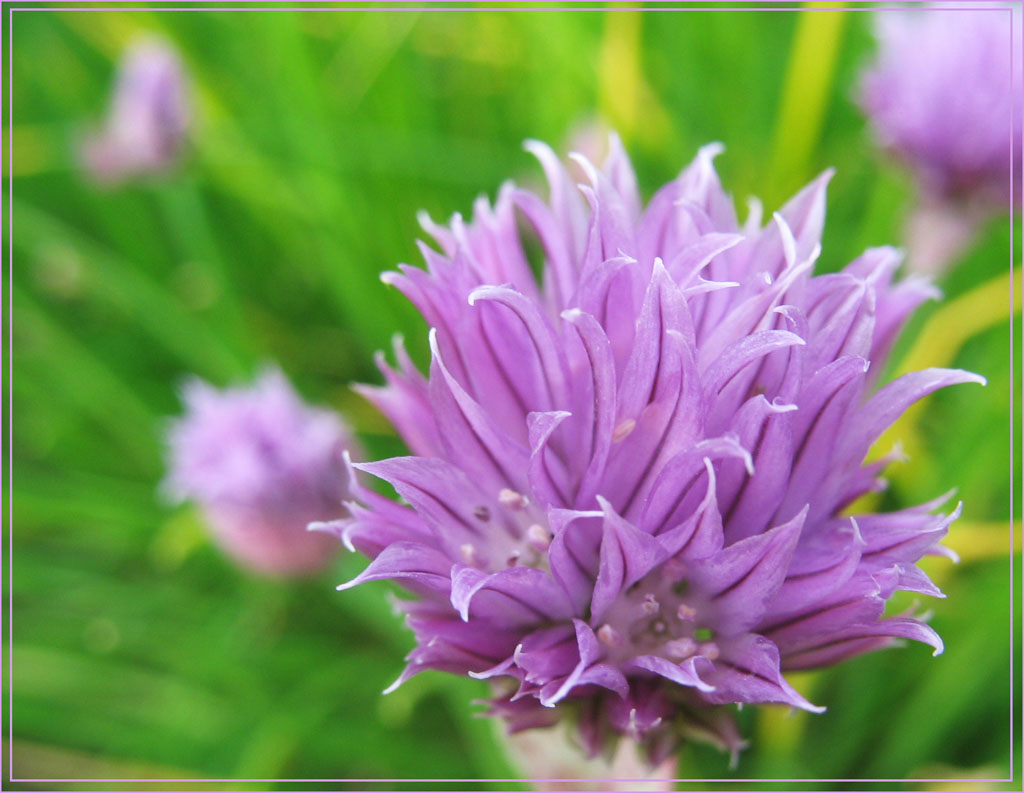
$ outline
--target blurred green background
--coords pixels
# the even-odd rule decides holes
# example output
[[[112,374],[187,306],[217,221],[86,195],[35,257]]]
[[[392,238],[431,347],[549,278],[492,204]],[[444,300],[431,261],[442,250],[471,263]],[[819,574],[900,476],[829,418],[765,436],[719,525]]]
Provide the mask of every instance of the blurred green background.
[[[871,52],[870,15],[862,11],[530,10],[30,10],[13,13],[13,428],[13,723],[3,710],[17,777],[406,778],[474,779],[513,776],[489,720],[472,718],[470,700],[487,694],[483,683],[426,673],[386,698],[379,693],[399,672],[412,638],[389,611],[384,583],[335,593],[365,562],[344,553],[326,574],[297,584],[258,579],[236,569],[209,544],[196,512],[160,501],[163,423],[180,409],[175,388],[191,372],[221,386],[246,379],[265,361],[278,361],[308,399],[343,410],[374,457],[402,451],[383,419],[348,390],[349,381],[379,382],[370,356],[401,329],[422,362],[426,329],[417,314],[376,276],[401,261],[418,263],[416,210],[444,219],[509,178],[540,186],[540,170],[520,146],[530,136],[566,151],[575,132],[597,118],[620,129],[648,196],[712,139],[728,145],[717,166],[741,209],[754,193],[771,209],[825,166],[835,165],[821,268],[838,269],[868,245],[899,242],[913,192],[905,174],[874,149],[853,99],[857,72]],[[748,708],[738,715],[751,745],[732,772],[724,755],[701,746],[683,749],[679,774],[688,777],[1004,777],[1010,772],[1010,521],[1010,420],[1009,217],[989,222],[958,268],[939,280],[948,300],[922,308],[893,357],[892,373],[909,354],[920,363],[968,367],[989,377],[987,389],[964,385],[937,395],[901,429],[915,458],[894,468],[884,508],[919,502],[957,485],[966,510],[949,537],[965,561],[928,566],[950,597],[930,603],[948,651],[934,660],[923,646],[891,650],[793,679],[804,695],[830,709],[822,716]],[[134,37],[159,33],[180,50],[191,79],[196,125],[182,166],[169,174],[102,189],[85,179],[73,158],[77,139],[104,114],[118,56]],[[296,787],[290,783],[249,783],[234,787]]]

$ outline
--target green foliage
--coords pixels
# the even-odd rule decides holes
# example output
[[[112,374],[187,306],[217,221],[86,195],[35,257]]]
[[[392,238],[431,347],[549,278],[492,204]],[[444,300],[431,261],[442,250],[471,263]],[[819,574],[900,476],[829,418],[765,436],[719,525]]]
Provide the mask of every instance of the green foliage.
[[[84,756],[104,775],[288,778],[484,778],[513,776],[489,722],[471,718],[470,699],[487,696],[484,684],[428,673],[384,699],[378,694],[398,673],[412,640],[386,606],[383,584],[334,593],[364,562],[347,556],[315,580],[289,584],[256,580],[235,569],[209,545],[197,515],[160,501],[162,422],[178,410],[176,386],[191,372],[222,385],[247,377],[264,361],[278,361],[309,398],[347,411],[372,456],[398,453],[402,446],[346,388],[350,381],[378,382],[371,355],[400,330],[422,362],[426,329],[417,314],[376,276],[401,261],[416,263],[417,209],[443,219],[509,178],[539,185],[540,170],[520,148],[524,137],[545,139],[564,152],[571,132],[600,106],[602,42],[621,10],[167,11],[142,8],[110,12],[21,10],[14,20],[13,391],[13,772],[44,777]],[[713,139],[728,144],[718,165],[741,207],[752,193],[778,198],[773,157],[796,185],[835,164],[822,266],[835,270],[869,244],[897,243],[911,191],[906,177],[874,151],[852,101],[857,68],[870,49],[866,14],[850,12],[836,37],[834,76],[790,153],[775,130],[797,18],[793,12],[655,10],[642,14],[638,70],[644,83],[631,148],[646,195]],[[804,777],[1006,776],[1010,753],[1008,556],[944,572],[949,599],[935,602],[935,622],[949,649],[934,661],[919,647],[880,653],[807,678],[809,699],[830,706],[825,716],[800,715],[775,739],[753,710],[740,715],[752,745],[734,772],[718,752],[691,746],[683,754],[683,776]],[[133,35],[158,32],[181,49],[193,84],[197,123],[190,150],[176,173],[100,189],[82,177],[73,156],[80,134],[101,115],[117,56]],[[922,419],[931,457],[918,476],[914,460],[904,466],[891,505],[920,500],[960,483],[969,521],[1010,521],[1009,330],[1006,324],[967,343],[954,363],[988,375],[990,387],[938,395]],[[952,297],[1007,268],[1006,224],[998,222],[943,284]],[[800,97],[788,97],[788,114],[799,113]]]

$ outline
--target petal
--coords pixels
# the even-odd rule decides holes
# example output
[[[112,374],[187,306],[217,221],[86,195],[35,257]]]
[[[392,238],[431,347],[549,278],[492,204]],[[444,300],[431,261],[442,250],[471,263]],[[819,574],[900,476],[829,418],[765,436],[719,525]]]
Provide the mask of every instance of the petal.
[[[726,540],[730,544],[766,530],[785,494],[789,478],[793,448],[791,428],[797,405],[771,403],[763,396],[755,396],[744,405],[735,417],[732,428],[744,449],[749,449],[753,462],[753,475],[749,473],[738,460],[724,460],[721,467],[721,483],[719,487],[719,504],[725,515],[725,523],[728,528]]]
[[[602,478],[612,442],[616,413],[616,387],[615,364],[610,342],[598,323],[592,316],[576,309],[563,312],[562,317],[574,327],[580,338],[585,350],[592,385],[590,391],[592,402],[587,413],[580,412],[581,417],[590,416],[590,426],[584,428],[582,441],[578,447],[580,456],[588,462],[576,496],[576,505],[582,507],[592,503]]]
[[[813,262],[807,261],[790,267],[764,289],[739,302],[739,297],[726,292],[708,294],[709,310],[705,310],[697,327],[697,337],[699,344],[699,363],[703,372],[719,359],[726,348],[758,332],[767,330],[775,324],[777,317],[774,310],[780,306],[789,289],[806,275],[812,268]],[[710,311],[711,299],[719,298],[721,309],[718,313]]]
[[[679,250],[666,264],[667,271],[680,288],[686,288],[696,281],[700,272],[711,263],[714,258],[734,247],[744,239],[743,235],[727,233],[712,232],[701,236],[693,242]]]
[[[716,474],[709,458],[705,457],[703,461],[707,477],[707,483],[704,498],[690,516],[676,527],[658,534],[658,538],[669,556],[680,556],[684,559],[701,559],[709,557],[721,550],[724,543],[722,520],[718,507],[716,495]]]
[[[669,329],[680,332],[686,337],[689,324],[685,303],[681,298],[677,287],[659,260],[655,263],[653,273],[637,323],[637,329],[632,353],[623,372],[619,396],[619,420],[636,418],[654,398],[661,368],[666,365],[664,349]]]
[[[858,412],[852,424],[857,429],[850,433],[841,448],[840,454],[843,459],[858,462],[863,459],[872,443],[912,404],[940,388],[963,383],[977,383],[983,385],[987,382],[984,377],[964,370],[931,368],[902,375],[878,391]]]
[[[599,568],[591,602],[591,619],[595,624],[600,622],[609,606],[617,599],[621,592],[639,580],[667,558],[667,553],[659,541],[620,517],[606,500],[598,495],[598,500],[604,513],[604,519]]]
[[[715,673],[710,681],[716,686],[715,691],[703,694],[706,700],[715,703],[724,704],[736,702],[759,703],[775,702],[817,713],[823,712],[825,708],[812,705],[790,686],[781,673],[778,648],[769,640],[761,636],[749,634],[735,640],[722,649],[722,656],[715,661]]]
[[[586,237],[587,223],[583,202],[573,179],[561,161],[548,145],[536,140],[527,140],[524,144],[524,149],[534,155],[540,163],[547,179],[550,191],[549,202],[552,214],[561,230],[561,238],[571,241],[567,252],[576,260],[582,258]]]
[[[544,282],[544,292],[551,297],[554,308],[563,308],[574,291],[577,280],[578,260],[571,249],[572,237],[567,237],[557,218],[538,196],[526,190],[515,190],[512,194],[512,199],[523,214],[527,222],[536,234],[545,253]]]
[[[415,529],[391,522],[375,511],[367,509],[356,502],[344,502],[351,517],[329,521],[315,521],[307,525],[307,530],[323,532],[335,536],[351,551],[358,551],[371,559],[376,557],[388,546],[397,542],[409,541],[421,543],[433,541],[433,537],[425,525],[421,524]],[[415,518],[415,514],[410,510],[406,511]]]
[[[703,435],[704,399],[691,348],[678,332],[669,331],[654,387],[653,400],[635,417],[624,415],[620,408],[620,426],[628,430],[625,438],[613,444],[601,489],[603,494],[628,519],[638,522],[646,499],[662,468],[675,456],[697,444]]]
[[[496,492],[505,487],[521,492],[527,489],[526,473],[528,456],[527,450],[511,439],[479,403],[469,396],[447,368],[440,355],[436,332],[432,329],[430,336],[432,356],[430,388],[432,404],[442,440],[446,447],[447,457],[457,460],[482,480],[481,484]]]
[[[769,330],[750,335],[729,346],[708,368],[702,377],[706,393],[713,399],[746,367],[773,352],[788,347],[805,345],[805,341],[795,334],[784,330]]]
[[[451,603],[464,621],[468,622],[472,613],[473,619],[483,619],[499,625],[537,624],[537,623],[571,618],[572,608],[564,593],[549,575],[538,569],[519,566],[488,574],[473,567],[457,564],[451,570]]]
[[[579,661],[579,650],[574,627],[566,623],[536,630],[526,636],[515,650],[514,659],[516,666],[524,672],[526,680],[536,684],[543,685],[555,678],[567,676]]]
[[[470,292],[468,299],[471,307],[479,301],[491,301],[506,307],[520,320],[527,332],[532,343],[532,354],[540,368],[541,378],[546,393],[547,403],[542,409],[557,408],[568,404],[567,386],[564,379],[567,366],[559,343],[548,319],[541,313],[537,304],[518,291],[506,287],[492,286],[481,286]],[[525,361],[519,360],[518,365],[524,365]]]
[[[548,448],[552,436],[556,430],[571,414],[565,411],[531,413],[528,417],[528,429],[531,448],[529,464],[529,479],[532,492],[543,505],[563,506],[568,508],[571,504],[569,476],[561,459]]]
[[[767,609],[772,598],[782,585],[803,526],[807,511],[806,507],[793,519],[762,534],[747,538],[725,548],[710,558],[691,562],[693,581],[709,595],[716,629],[727,635],[744,632],[757,624]]]
[[[442,593],[447,596],[450,591],[450,575],[451,561],[445,554],[434,548],[417,542],[398,542],[387,547],[354,579],[338,586],[337,590],[344,590],[369,581],[389,579],[404,579],[403,585],[415,591],[430,591]]]
[[[865,558],[913,562],[919,559],[946,535],[948,527],[962,515],[963,503],[959,502],[955,509],[948,515],[933,515],[912,510],[859,516],[857,519],[865,542]]]
[[[485,553],[492,541],[491,534],[496,531],[512,535],[518,528],[505,523],[506,510],[500,507],[496,500],[482,493],[473,481],[459,468],[444,460],[420,457],[400,457],[371,463],[355,464],[356,468],[389,482],[434,532],[435,539],[448,553],[450,558],[458,558],[460,546],[470,543]],[[500,560],[488,560],[494,564]]]
[[[793,233],[796,244],[796,260],[803,260],[810,256],[813,249],[820,243],[825,217],[827,188],[836,170],[829,167],[785,204],[780,213]]]
[[[635,255],[634,223],[625,197],[619,194],[607,176],[598,171],[585,157],[574,152],[569,157],[580,166],[590,182],[591,186],[580,185],[580,190],[591,207],[591,216],[583,262],[584,272],[595,264],[617,255]]]
[[[593,512],[580,512],[564,522],[561,529],[551,526],[554,535],[548,555],[552,575],[560,584],[574,605],[575,613],[582,614],[590,603],[599,566],[599,550],[602,531],[599,520],[604,515]]]
[[[641,205],[636,179],[633,167],[618,135],[612,131],[609,136],[609,151],[606,159],[602,166],[602,171],[607,177],[613,189],[622,200],[629,214],[630,221],[634,223],[640,215]]]
[[[382,353],[377,352],[375,363],[389,384],[384,388],[357,384],[351,387],[378,408],[388,419],[414,454],[431,457],[439,456],[443,449],[438,434],[437,426],[430,406],[428,385],[426,380],[419,372],[405,351],[401,336],[396,334],[393,345],[399,366],[397,371],[388,366]]]
[[[676,455],[662,467],[646,501],[639,525],[647,532],[657,534],[674,528],[693,515],[703,495],[696,486],[699,478],[706,471],[704,460],[734,459],[741,462],[748,474],[754,471],[751,456],[734,437],[726,437],[703,440],[690,450]]]
[[[853,519],[838,521],[826,528],[818,531],[798,544],[785,580],[772,601],[768,615],[780,615],[794,612],[811,604],[821,603],[852,577],[860,562],[864,542]]]
[[[906,638],[933,646],[933,657],[942,654],[944,647],[942,640],[934,630],[921,621],[907,618],[892,618],[865,625],[856,625],[820,638],[817,642],[786,655],[784,662],[787,669],[805,669],[834,663],[863,653],[894,645],[894,639]]]
[[[573,623],[575,629],[579,655],[579,662],[569,675],[562,681],[554,681],[543,687],[540,699],[542,705],[552,707],[567,696],[576,686],[597,685],[617,692],[622,697],[628,693],[629,685],[623,674],[612,665],[596,663],[601,652],[599,643],[591,628],[581,620],[574,618]]]
[[[716,688],[701,677],[701,670],[705,676],[713,673],[713,666],[707,658],[700,656],[691,657],[680,663],[676,663],[660,656],[640,656],[630,659],[626,668],[648,671],[672,681],[682,686],[691,687],[703,692],[713,692]]]
[[[820,490],[824,480],[837,465],[840,458],[837,449],[843,442],[843,434],[849,432],[853,422],[852,415],[861,396],[868,364],[863,359],[851,357],[833,362],[816,373],[802,392],[797,402],[800,408],[794,415],[792,426],[793,465],[785,497],[775,517],[789,516],[809,502],[812,508],[811,523],[833,512],[833,502],[822,500]],[[841,468],[844,473],[849,469],[848,465]],[[852,464],[859,464],[863,455]]]
[[[876,294],[873,288],[864,280],[844,272],[815,278],[808,285],[808,299],[805,308],[809,330],[809,338],[814,339],[809,351],[808,366],[814,372],[827,363],[845,355],[868,357],[871,353],[876,307]]]

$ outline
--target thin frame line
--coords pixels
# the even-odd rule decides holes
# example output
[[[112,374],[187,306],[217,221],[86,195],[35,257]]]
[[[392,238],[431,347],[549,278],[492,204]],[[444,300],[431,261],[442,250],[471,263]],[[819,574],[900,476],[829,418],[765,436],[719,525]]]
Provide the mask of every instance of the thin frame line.
[[[8,0],[2,0],[2,5],[8,5],[9,93],[8,95],[8,145],[9,145],[8,208],[9,255],[8,305],[9,305],[8,371],[9,370],[8,495],[9,514],[9,771],[13,772],[13,13],[16,11],[275,11],[373,10],[374,11],[430,10],[431,11],[793,11],[834,10],[843,8],[842,2],[813,8],[786,5],[760,8],[717,7],[612,8],[607,6],[548,5],[548,0],[510,8],[499,4],[467,4],[474,0],[436,0],[436,2],[456,3],[455,7],[435,5],[435,0],[396,0],[403,5],[374,6],[357,2],[349,5],[327,4],[311,6],[259,5],[260,0],[248,0],[257,3],[256,7],[204,5],[200,0],[197,6],[160,6],[159,4],[69,7],[49,4],[46,7],[14,7]],[[11,775],[10,782],[540,782],[572,781],[573,783],[599,780],[557,779],[482,779],[436,778],[379,779],[343,778],[22,778]],[[1010,778],[678,778],[674,782],[1012,782],[1014,771],[1013,629],[1013,493],[1011,486],[1011,556],[1010,577],[1011,660]],[[1020,0],[999,8],[974,8],[958,4],[965,0],[938,1],[936,11],[1011,11],[1011,85],[1014,96],[1019,88],[1014,67],[1013,9],[1020,8]],[[1011,302],[1014,297],[1013,128],[1010,135],[1011,224],[1010,224]],[[845,7],[849,11],[906,10],[906,6],[876,5]],[[1011,312],[1010,360],[1011,404],[1013,399],[1013,313]],[[1012,483],[1014,455],[1013,448],[1013,411],[1010,412],[1010,475]],[[620,782],[651,782],[650,779],[613,779]],[[48,0],[20,0],[34,5]],[[678,0],[650,0],[661,3],[677,2]],[[1024,340],[1024,323],[1022,323],[1022,340]],[[1011,103],[1011,114],[1017,115]],[[1024,577],[1024,556],[1021,565]]]

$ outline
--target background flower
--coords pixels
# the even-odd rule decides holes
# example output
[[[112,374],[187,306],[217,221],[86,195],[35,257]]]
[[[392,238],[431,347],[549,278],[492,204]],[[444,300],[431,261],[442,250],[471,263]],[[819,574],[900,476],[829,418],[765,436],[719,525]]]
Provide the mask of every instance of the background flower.
[[[192,500],[200,505],[218,543],[239,562],[259,572],[282,575],[312,572],[329,562],[335,549],[322,536],[304,530],[309,522],[333,518],[343,512],[341,504],[348,494],[341,454],[355,448],[348,430],[335,413],[307,406],[279,371],[266,370],[252,386],[218,390],[199,380],[190,381],[183,390],[185,413],[169,429],[170,471],[164,484],[168,493],[177,500]]]
[[[180,59],[174,49],[164,41],[152,37],[138,40],[124,53],[119,67],[107,117],[101,128],[87,137],[80,148],[83,165],[94,178],[102,182],[118,181],[133,176],[164,171],[176,163],[183,147],[191,120],[187,86]]]
[[[1007,6],[984,4],[969,9],[936,7],[875,12],[874,19],[879,48],[875,60],[860,76],[860,103],[870,119],[876,141],[903,161],[914,173],[918,190],[917,204],[908,224],[909,264],[916,270],[938,272],[955,262],[976,231],[979,224],[1010,204],[1011,185],[1020,183],[1010,164],[1021,159],[1020,102],[1012,87],[1022,72],[1009,55],[1011,38],[1018,39]]]
[[[876,63],[862,75],[861,102],[870,117],[880,143],[898,153],[913,168],[924,190],[955,198],[978,192],[993,199],[1009,200],[1011,152],[1020,153],[1019,120],[1016,127],[1012,86],[1015,70],[1008,54],[1012,28],[1008,8],[992,6],[978,9],[913,9],[875,14],[879,51]]]

